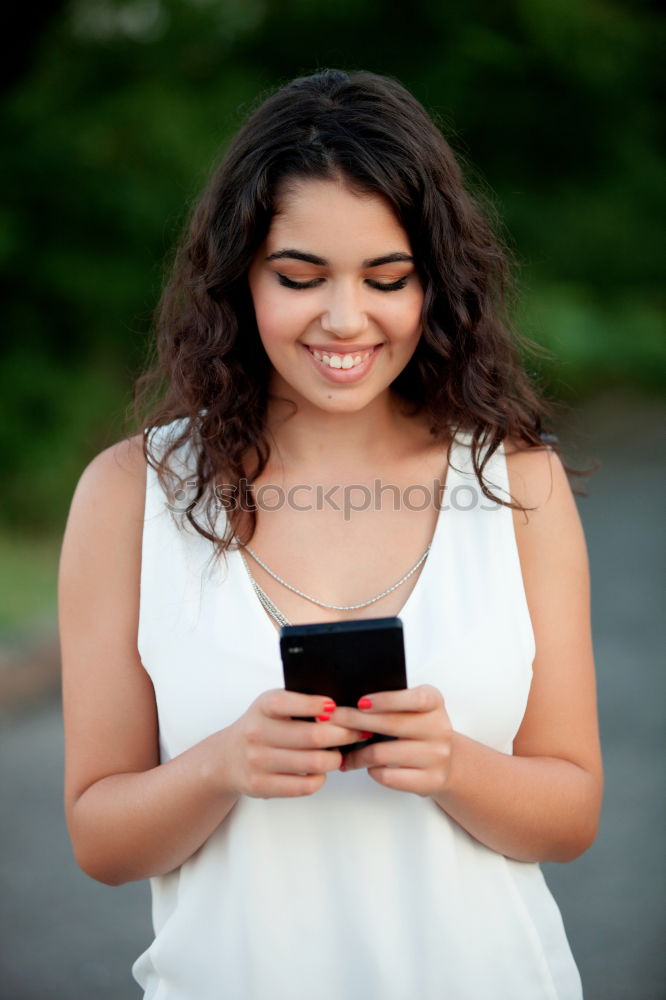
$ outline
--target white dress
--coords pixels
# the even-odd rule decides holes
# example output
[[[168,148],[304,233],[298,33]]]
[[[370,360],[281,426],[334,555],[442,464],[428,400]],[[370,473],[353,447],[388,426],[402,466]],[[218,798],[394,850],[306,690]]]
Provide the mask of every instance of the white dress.
[[[131,969],[148,1000],[350,1000],[581,1000],[581,983],[557,907],[538,864],[515,861],[483,846],[430,799],[380,786],[364,770],[328,773],[324,786],[311,797],[261,799],[242,797],[204,845],[176,871],[151,879],[155,939]],[[454,729],[508,755],[526,707],[535,648],[510,509],[485,499],[473,473],[468,435],[459,435],[453,446],[443,502],[429,556],[402,611],[409,687],[429,682],[441,690]],[[142,558],[138,649],[155,689],[159,718],[161,760],[167,761],[238,718],[263,690],[284,686],[276,630],[257,599],[237,550],[211,571],[211,545],[190,527],[178,528],[153,469],[148,467]],[[502,447],[486,466],[485,477],[508,500],[506,461]],[[154,432],[158,444],[180,421]]]

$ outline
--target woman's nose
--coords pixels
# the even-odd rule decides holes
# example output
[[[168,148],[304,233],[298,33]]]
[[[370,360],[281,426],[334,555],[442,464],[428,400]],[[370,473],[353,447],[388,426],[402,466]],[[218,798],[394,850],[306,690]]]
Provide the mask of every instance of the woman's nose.
[[[364,331],[367,325],[367,317],[360,300],[360,294],[356,289],[345,284],[331,289],[329,298],[321,318],[321,324],[324,331],[343,338],[350,338]]]

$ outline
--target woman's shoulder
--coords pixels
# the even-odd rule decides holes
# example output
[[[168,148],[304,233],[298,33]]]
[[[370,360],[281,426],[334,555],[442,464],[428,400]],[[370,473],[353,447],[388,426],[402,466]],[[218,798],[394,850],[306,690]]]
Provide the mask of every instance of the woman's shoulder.
[[[572,494],[560,456],[550,444],[532,445],[517,437],[507,436],[491,456],[493,462],[501,461],[502,453],[506,462],[507,475],[512,502],[517,502],[521,507],[541,509],[546,505],[554,491],[558,496]],[[455,445],[462,446],[465,456],[465,467],[471,469],[471,454],[474,429],[459,429],[454,436]],[[478,462],[482,462],[490,445],[486,444],[480,448]]]
[[[544,510],[549,504],[561,504],[564,499],[573,496],[563,464],[558,454],[553,447],[545,443],[539,446],[531,446],[522,440],[514,437],[506,437],[503,443],[510,491],[513,499],[526,508],[534,508],[536,512]]]
[[[176,442],[189,423],[187,418],[178,418],[168,423],[149,427],[138,433],[113,443],[95,456],[84,469],[77,486],[77,492],[99,494],[103,496],[115,495],[119,492],[127,494],[126,500],[133,496],[136,501],[143,498],[146,480],[147,454],[152,463],[160,460],[172,442]],[[188,439],[174,451],[182,458],[182,449],[188,445]]]
[[[112,444],[96,455],[84,469],[79,479],[75,493],[96,494],[99,500],[105,499],[110,502],[120,491],[129,495],[143,491],[145,484],[146,461],[143,446],[143,434],[136,434]]]
[[[143,450],[141,433],[115,442],[96,455],[84,469],[74,490],[65,532],[64,548],[101,552],[107,544],[114,545],[119,538],[127,539],[132,551],[137,550],[140,542],[144,511],[146,475],[146,461]]]
[[[571,559],[582,572],[586,562],[586,545],[582,523],[576,502],[564,465],[557,451],[549,445],[527,447],[524,442],[508,438],[505,443],[507,474],[511,500],[526,509],[513,509],[512,513],[516,539],[525,578],[530,576],[530,567],[557,566],[564,559]]]
[[[84,469],[74,490],[62,542],[59,565],[59,604],[71,609],[88,601],[103,600],[103,593],[116,587],[116,592],[127,596],[138,578],[140,564],[145,500],[146,465],[142,445],[142,434],[116,442],[97,454]]]

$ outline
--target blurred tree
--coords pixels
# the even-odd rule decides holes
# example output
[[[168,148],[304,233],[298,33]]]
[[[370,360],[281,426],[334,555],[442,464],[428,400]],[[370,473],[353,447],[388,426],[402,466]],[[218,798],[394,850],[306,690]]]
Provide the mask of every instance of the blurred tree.
[[[33,5],[12,4],[6,12],[5,29],[0,38],[0,91],[13,85],[26,73],[36,52],[41,37],[56,15],[60,13],[65,4],[65,0],[41,0],[41,4]]]

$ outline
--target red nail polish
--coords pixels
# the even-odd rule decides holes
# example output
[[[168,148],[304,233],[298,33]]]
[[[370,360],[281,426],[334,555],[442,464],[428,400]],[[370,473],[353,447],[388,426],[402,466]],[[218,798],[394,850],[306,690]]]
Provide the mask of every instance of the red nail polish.
[[[343,754],[341,764],[339,768],[340,771],[344,771],[346,770],[345,763],[345,758]]]
[[[323,721],[321,722],[329,721],[331,716],[327,714],[323,714],[316,717],[318,721]]]
[[[373,734],[372,732],[366,731],[362,731],[361,734],[361,739],[364,740],[370,738]]]
[[[335,711],[336,707],[337,707],[335,702],[331,700],[326,701],[323,707],[323,712],[331,714]]]
[[[362,697],[358,702],[358,708],[362,710],[367,710],[372,708],[372,700],[368,697]]]

